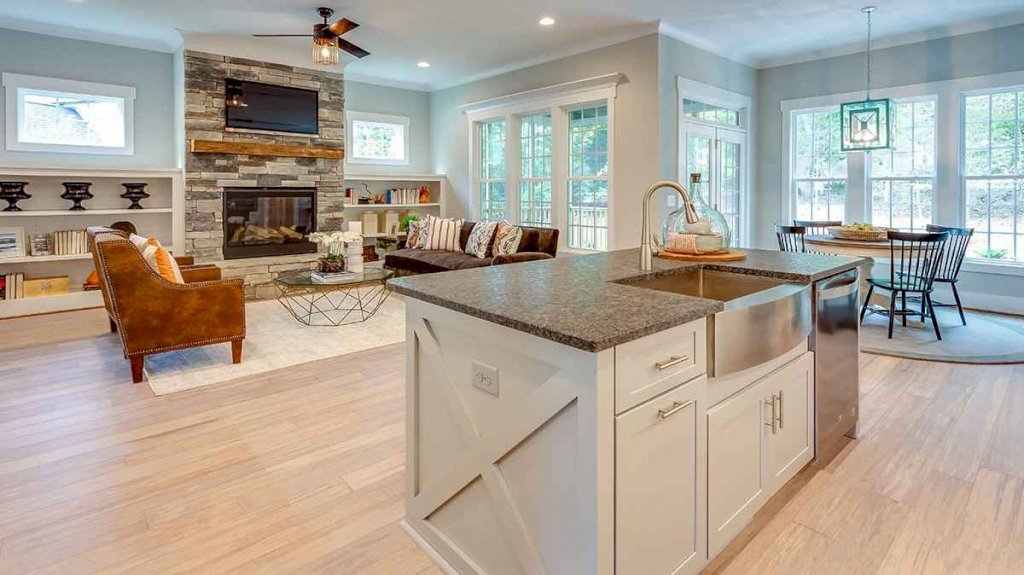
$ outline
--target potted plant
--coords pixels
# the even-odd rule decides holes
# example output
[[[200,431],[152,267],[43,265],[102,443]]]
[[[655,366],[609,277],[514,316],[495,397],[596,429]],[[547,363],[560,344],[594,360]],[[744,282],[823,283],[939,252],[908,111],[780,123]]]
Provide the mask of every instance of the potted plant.
[[[350,244],[362,243],[363,236],[357,232],[339,230],[327,232],[315,232],[309,235],[309,240],[325,248],[326,252],[319,259],[317,263],[317,270],[322,273],[337,273],[346,270],[346,246]],[[356,272],[362,272],[362,258],[361,253],[357,258],[351,255],[348,259],[348,270]]]
[[[409,223],[412,221],[416,221],[420,220],[419,215],[411,213],[402,217],[399,222],[399,231],[406,232],[409,230]]]

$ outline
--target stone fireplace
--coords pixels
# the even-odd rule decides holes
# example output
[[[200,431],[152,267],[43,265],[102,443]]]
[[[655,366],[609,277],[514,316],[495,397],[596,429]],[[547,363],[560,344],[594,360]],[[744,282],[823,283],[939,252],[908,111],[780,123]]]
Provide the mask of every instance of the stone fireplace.
[[[342,189],[344,176],[343,159],[267,153],[251,153],[251,145],[324,150],[344,151],[344,81],[340,74],[187,50],[185,54],[185,134],[187,142],[185,189],[185,252],[201,262],[217,262],[225,276],[245,279],[247,298],[256,299],[274,296],[273,277],[284,271],[307,268],[317,258],[313,244],[292,237],[289,231],[342,229]],[[225,96],[227,78],[317,90],[319,94],[319,135],[310,136],[226,129]],[[215,142],[222,147],[215,153],[192,151],[194,141]],[[233,241],[240,221],[247,222],[237,241]],[[249,209],[248,213],[231,213],[232,200],[238,211]],[[287,221],[293,216],[306,222]]]

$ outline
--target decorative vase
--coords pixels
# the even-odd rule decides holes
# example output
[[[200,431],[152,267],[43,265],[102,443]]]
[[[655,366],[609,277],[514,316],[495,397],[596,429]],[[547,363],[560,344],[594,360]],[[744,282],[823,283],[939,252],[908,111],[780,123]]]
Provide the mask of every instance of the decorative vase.
[[[364,268],[363,248],[362,245],[355,243],[351,243],[347,245],[347,250],[346,261],[347,263],[346,270],[356,273],[362,273]]]
[[[65,192],[61,194],[61,198],[73,202],[73,205],[69,211],[82,211],[87,209],[80,204],[84,201],[94,197],[90,190],[92,182],[64,182],[61,184],[65,187]]]
[[[418,199],[418,203],[423,204],[430,203],[431,198],[429,188],[425,185],[420,188]]]
[[[28,184],[28,182],[5,181],[0,183],[0,199],[6,200],[9,205],[3,211],[7,212],[16,211],[22,211],[22,209],[16,205],[18,201],[25,199],[31,198],[31,196],[25,192],[25,188]]]
[[[131,183],[123,183],[122,185],[126,191],[119,196],[122,198],[130,200],[131,204],[127,209],[137,210],[139,209],[143,209],[139,202],[144,199],[151,197],[145,190],[148,184],[144,182],[133,182]]]
[[[701,174],[693,173],[688,191],[699,221],[690,225],[686,220],[685,205],[669,214],[663,227],[662,238],[663,244],[667,245],[669,233],[686,233],[706,236],[712,235],[721,237],[721,244],[725,249],[731,246],[731,231],[724,216],[707,203],[705,185],[701,181]]]

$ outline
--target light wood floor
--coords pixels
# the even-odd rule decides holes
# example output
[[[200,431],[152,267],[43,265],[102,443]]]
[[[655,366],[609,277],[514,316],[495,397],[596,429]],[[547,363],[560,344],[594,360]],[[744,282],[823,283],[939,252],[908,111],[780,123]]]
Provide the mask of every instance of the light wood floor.
[[[0,573],[190,572],[357,573],[439,573],[397,525],[402,516],[403,408],[403,351],[396,345],[235,382],[158,398],[144,384],[133,386],[114,338],[106,334],[101,312],[83,312],[0,323]],[[958,366],[862,356],[862,437],[825,469],[802,472],[786,501],[774,502],[775,516],[760,518],[761,530],[742,541],[729,563],[717,562],[709,570],[732,575],[771,573],[1021,573],[1024,568],[1024,366]]]

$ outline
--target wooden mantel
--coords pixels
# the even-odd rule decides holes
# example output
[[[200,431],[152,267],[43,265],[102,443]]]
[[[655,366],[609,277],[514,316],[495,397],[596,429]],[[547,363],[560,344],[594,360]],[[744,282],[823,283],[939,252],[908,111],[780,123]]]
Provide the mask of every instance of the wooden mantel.
[[[254,142],[222,141],[211,140],[189,140],[189,152],[194,153],[231,154],[261,156],[300,157],[330,159],[344,159],[344,150],[340,148],[306,145],[267,144]]]

